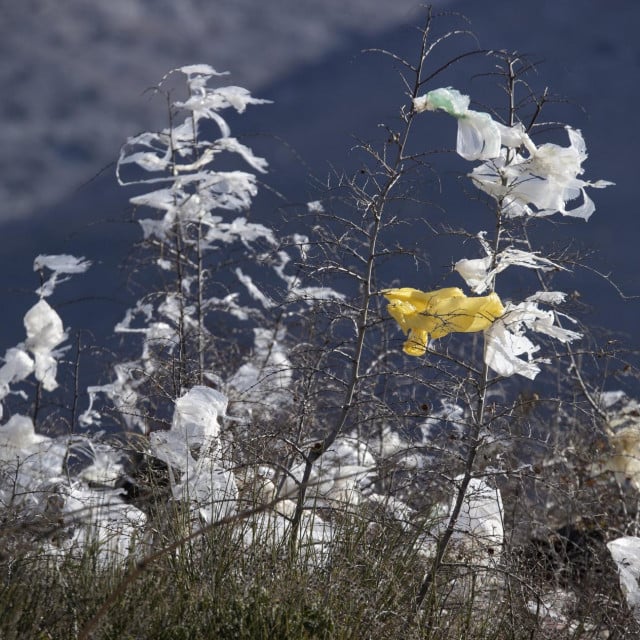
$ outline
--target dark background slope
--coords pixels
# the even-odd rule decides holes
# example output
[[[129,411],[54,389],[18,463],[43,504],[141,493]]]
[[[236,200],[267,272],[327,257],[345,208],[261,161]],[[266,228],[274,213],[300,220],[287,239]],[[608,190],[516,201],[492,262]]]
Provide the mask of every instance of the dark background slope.
[[[86,132],[105,130],[95,137],[74,129],[65,148],[65,127],[57,130],[55,120],[33,121],[40,139],[25,138],[3,160],[29,168],[6,187],[3,207],[11,210],[11,196],[20,190],[19,214],[3,216],[0,285],[4,303],[2,349],[22,339],[21,316],[34,299],[35,276],[31,270],[34,255],[45,252],[72,252],[98,261],[89,273],[60,288],[55,301],[66,302],[61,309],[65,323],[103,333],[121,318],[128,301],[123,285],[126,273],[115,279],[112,270],[122,263],[138,233],[136,225],[124,222],[131,194],[116,186],[112,167],[103,168],[105,148],[111,158],[126,136],[146,128],[162,126],[163,106],[141,95],[144,85],[157,81],[161,73],[144,76],[145,60],[152,60],[163,42],[149,30],[140,29],[134,41],[97,23],[93,37],[99,41],[109,80],[119,68],[124,78],[113,110],[100,111],[100,96],[113,88],[100,85],[100,68],[90,82],[101,87],[100,91],[82,85],[82,74],[76,74],[72,96],[68,86],[35,95],[37,84],[32,87],[32,100],[62,104],[68,99],[87,122]],[[636,220],[636,154],[640,142],[635,111],[640,91],[636,82],[640,60],[640,45],[634,36],[640,23],[640,4],[612,1],[605,12],[600,3],[543,0],[523,11],[522,5],[503,1],[480,3],[470,1],[445,3],[468,16],[482,48],[519,50],[540,61],[535,82],[570,100],[558,113],[559,118],[583,130],[590,158],[585,164],[585,178],[613,180],[618,186],[590,193],[598,208],[589,223],[549,224],[548,239],[574,241],[595,252],[590,265],[613,275],[627,293],[640,293],[639,254],[640,225]],[[362,159],[351,150],[355,137],[374,140],[383,135],[377,124],[384,122],[392,125],[405,98],[393,64],[376,54],[362,54],[363,48],[385,48],[411,57],[416,51],[420,14],[405,7],[388,20],[392,27],[383,32],[384,20],[365,30],[356,22],[324,22],[325,38],[313,51],[289,58],[264,75],[251,70],[271,63],[265,36],[269,21],[256,24],[245,35],[251,60],[239,59],[240,77],[233,75],[229,82],[248,85],[255,95],[273,100],[274,105],[255,107],[241,118],[233,118],[233,130],[270,159],[271,170],[265,181],[298,205],[323,196],[321,185],[334,168],[354,171]],[[580,270],[565,283],[570,290],[577,289],[592,308],[585,320],[625,333],[629,344],[637,346],[638,301],[621,302],[614,289],[588,271]],[[466,199],[454,178],[472,167],[452,155],[439,157],[438,170],[446,177],[444,192],[429,195],[475,231],[490,226],[481,206]],[[432,262],[428,273],[388,274],[403,279],[403,284],[425,288],[460,282],[447,275],[451,262],[470,255],[470,249],[455,253],[409,231],[406,244],[424,243]],[[458,64],[432,86],[453,85],[481,100],[497,96],[486,79],[471,77],[486,66],[487,60]],[[189,50],[162,51],[163,72],[182,63],[203,62],[234,70],[232,58],[221,64],[208,57],[214,53],[192,39]],[[426,148],[453,147],[455,122],[427,113],[421,127]],[[29,69],[30,59],[10,50],[3,65],[13,65],[15,77],[46,77],[47,68]],[[55,194],[56,171],[48,178],[48,163],[65,165],[64,195],[41,199],[36,192]],[[32,20],[22,25],[16,16],[11,27],[24,38],[37,39],[42,25]],[[9,85],[2,99],[6,127],[20,107]],[[474,47],[474,40],[462,38],[442,52],[453,55]],[[256,207],[256,216],[280,216],[269,199]],[[61,53],[51,62],[62,65],[79,52]],[[125,69],[133,64],[140,86],[133,87]],[[31,152],[37,143],[57,149],[56,154]],[[155,13],[153,19],[160,24],[172,17]],[[265,50],[263,56],[252,43],[252,34]],[[305,16],[300,16],[300,31],[305,34]],[[555,141],[567,144],[561,131]],[[368,15],[360,2],[358,15]],[[443,25],[461,24],[450,18]],[[38,169],[29,166],[39,158]],[[144,14],[134,18],[144,24]],[[123,108],[131,119],[122,118]]]

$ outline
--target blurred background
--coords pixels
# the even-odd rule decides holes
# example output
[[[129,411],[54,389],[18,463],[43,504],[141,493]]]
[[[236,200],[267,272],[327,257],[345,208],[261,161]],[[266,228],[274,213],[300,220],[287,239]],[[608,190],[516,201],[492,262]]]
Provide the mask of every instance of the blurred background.
[[[273,100],[274,104],[250,108],[247,114],[232,121],[232,131],[268,158],[271,170],[265,181],[293,204],[321,198],[321,187],[333,171],[355,170],[361,160],[353,151],[354,139],[383,140],[378,123],[392,124],[406,99],[394,64],[379,54],[362,52],[372,48],[388,49],[415,60],[425,9],[412,0],[273,0],[264,3],[257,0],[23,0],[19,3],[0,0],[0,134],[2,142],[0,157],[0,289],[4,307],[1,351],[23,339],[22,314],[33,303],[37,277],[31,269],[34,255],[64,251],[96,260],[94,270],[58,291],[54,303],[63,300],[70,312],[60,309],[66,323],[102,332],[121,319],[128,302],[114,271],[139,235],[138,226],[125,222],[132,193],[118,187],[113,174],[119,148],[129,135],[166,126],[165,103],[145,90],[155,85],[168,70],[185,64],[206,63],[221,71],[230,71],[229,83],[249,88],[255,96]],[[589,153],[584,178],[613,180],[618,186],[590,193],[598,208],[589,223],[561,220],[548,225],[550,241],[561,235],[586,250],[590,267],[613,277],[625,295],[640,295],[640,223],[637,218],[637,171],[640,46],[640,3],[612,0],[605,6],[596,0],[540,0],[534,4],[508,1],[440,0],[434,10],[465,14],[469,25],[453,14],[442,19],[442,28],[472,28],[477,40],[465,34],[442,50],[445,59],[474,48],[518,50],[539,64],[533,82],[565,98],[557,117],[583,131]],[[566,286],[579,291],[586,306],[585,322],[609,327],[629,346],[638,346],[637,328],[640,301],[622,301],[615,288],[589,270],[578,269]],[[483,61],[460,62],[431,87],[452,85],[480,100],[498,96],[483,72],[494,63]],[[451,255],[426,248],[432,257],[428,274],[394,274],[406,285],[427,289],[456,283],[448,274],[451,263],[472,253]],[[425,147],[455,146],[455,122],[443,116],[424,129]],[[434,196],[459,216],[480,206],[464,198],[460,187]],[[451,154],[442,158],[441,170],[456,176],[472,168]],[[553,141],[566,146],[566,134],[559,132]],[[73,303],[91,295],[93,305]],[[421,242],[409,231],[406,242]]]

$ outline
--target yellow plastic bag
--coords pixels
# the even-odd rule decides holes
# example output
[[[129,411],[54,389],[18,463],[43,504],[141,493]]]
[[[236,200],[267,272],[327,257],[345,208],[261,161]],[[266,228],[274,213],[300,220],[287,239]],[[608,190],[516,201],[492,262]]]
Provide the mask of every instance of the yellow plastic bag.
[[[424,292],[411,288],[388,289],[381,292],[389,301],[387,308],[391,316],[396,320],[407,337],[403,350],[409,355],[416,356],[424,355],[430,335],[434,340],[454,332],[473,332],[485,330],[499,317],[504,313],[504,308],[498,296],[494,293],[479,297],[468,297],[457,286],[429,292]]]

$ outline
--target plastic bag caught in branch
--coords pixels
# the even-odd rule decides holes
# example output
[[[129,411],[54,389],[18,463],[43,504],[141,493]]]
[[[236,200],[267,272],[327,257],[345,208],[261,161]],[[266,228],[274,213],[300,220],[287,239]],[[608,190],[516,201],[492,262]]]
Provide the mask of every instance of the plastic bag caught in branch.
[[[268,165],[265,159],[254,155],[251,149],[232,137],[229,125],[219,112],[229,107],[242,114],[248,105],[271,103],[269,100],[254,98],[248,90],[237,86],[212,87],[206,86],[211,78],[224,75],[208,65],[201,64],[187,66],[175,69],[163,77],[160,87],[171,73],[180,72],[187,76],[189,96],[185,101],[174,101],[171,105],[172,112],[188,112],[182,123],[175,123],[159,132],[146,132],[128,139],[122,147],[117,165],[116,175],[120,185],[162,182],[174,182],[177,177],[186,174],[207,174],[208,165],[222,152],[240,155],[254,170],[265,173]],[[212,141],[201,135],[200,120],[214,121],[220,130],[220,137]],[[141,177],[136,168],[156,175]]]
[[[462,277],[474,293],[481,294],[491,287],[496,275],[510,266],[517,266],[545,271],[556,270],[567,270],[554,262],[535,253],[508,247],[496,255],[493,262],[491,255],[477,259],[463,259],[456,262],[454,268]],[[490,267],[495,262],[494,268]]]
[[[67,338],[60,316],[56,313],[44,299],[34,305],[24,316],[24,324],[27,335],[25,346],[33,354],[35,363],[35,378],[41,382],[45,390],[52,391],[58,386],[56,380],[57,364],[54,349]]]
[[[82,273],[88,270],[92,263],[83,257],[79,258],[71,255],[63,254],[57,255],[39,255],[35,258],[33,266],[34,271],[42,271],[46,268],[52,271],[52,273],[47,281],[40,287],[35,292],[43,298],[50,296],[54,291],[55,287],[60,283],[69,280],[69,277],[60,277],[60,275],[70,275]]]
[[[511,218],[524,215],[547,216],[558,212],[563,215],[581,218],[587,220],[595,210],[595,205],[586,193],[585,187],[604,188],[614,183],[602,180],[591,182],[578,178],[584,171],[582,164],[587,157],[585,142],[580,131],[565,126],[569,137],[570,147],[564,147],[551,143],[547,143],[529,150],[528,158],[518,154],[509,157],[504,149],[499,156],[474,169],[470,176],[477,187],[502,203],[504,213]],[[582,203],[572,209],[567,209],[567,203],[582,197]]]
[[[5,397],[11,393],[11,385],[21,381],[28,377],[34,371],[34,361],[22,347],[18,346],[7,350],[4,357],[4,364],[0,369],[0,401],[4,400]],[[0,419],[4,411],[0,403]]]
[[[556,316],[553,311],[540,309],[536,301],[541,298],[536,294],[523,302],[518,304],[507,303],[503,315],[485,331],[485,363],[496,373],[505,377],[518,374],[533,380],[541,370],[537,363],[545,362],[545,359],[535,359],[534,354],[540,349],[525,334],[527,329],[541,333],[565,343],[581,338],[580,333],[558,326],[555,322]],[[557,295],[546,299],[558,299]],[[521,358],[522,355],[527,355],[526,360]]]
[[[621,589],[636,620],[640,622],[640,538],[631,536],[624,536],[607,543],[607,547],[618,569],[620,585]]]
[[[499,156],[502,145],[515,148],[522,146],[535,148],[529,137],[521,124],[508,127],[493,120],[489,114],[468,109],[471,98],[450,87],[434,90],[414,100],[413,105],[416,112],[442,110],[458,120],[457,144],[456,150],[459,155],[469,161],[478,160],[488,160]]]
[[[419,356],[424,355],[430,335],[434,340],[454,332],[474,332],[486,330],[505,311],[497,294],[493,293],[483,297],[467,297],[460,288],[452,287],[429,292],[424,292],[411,288],[389,289],[381,292],[389,301],[387,310],[408,337],[403,349],[408,355]]]

